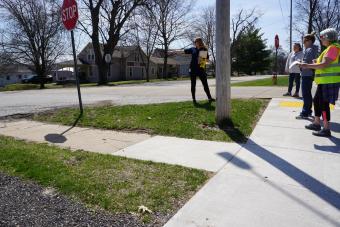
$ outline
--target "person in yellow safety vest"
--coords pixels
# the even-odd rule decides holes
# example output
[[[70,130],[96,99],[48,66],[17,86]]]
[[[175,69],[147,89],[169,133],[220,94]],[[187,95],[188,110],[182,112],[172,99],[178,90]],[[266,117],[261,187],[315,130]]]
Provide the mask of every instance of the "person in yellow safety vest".
[[[313,135],[317,136],[326,137],[331,137],[330,124],[330,104],[334,104],[338,100],[340,83],[340,45],[338,42],[338,33],[334,28],[330,28],[323,30],[320,34],[320,38],[323,46],[327,47],[321,54],[318,58],[315,63],[311,64],[299,63],[300,67],[303,68],[315,69],[315,82],[317,85],[317,90],[313,100],[314,106],[315,118],[313,123],[306,126],[306,129],[314,130]],[[320,120],[322,115],[324,128],[322,130]]]

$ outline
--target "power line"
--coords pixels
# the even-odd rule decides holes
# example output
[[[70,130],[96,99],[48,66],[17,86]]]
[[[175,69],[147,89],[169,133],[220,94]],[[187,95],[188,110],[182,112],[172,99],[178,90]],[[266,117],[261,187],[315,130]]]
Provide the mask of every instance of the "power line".
[[[284,19],[283,11],[282,7],[281,0],[277,0],[279,1],[280,11],[281,9],[282,18]]]

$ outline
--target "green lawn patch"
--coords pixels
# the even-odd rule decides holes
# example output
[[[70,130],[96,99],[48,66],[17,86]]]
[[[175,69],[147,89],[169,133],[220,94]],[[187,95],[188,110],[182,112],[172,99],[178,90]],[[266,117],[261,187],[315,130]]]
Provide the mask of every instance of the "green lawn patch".
[[[202,101],[199,106],[195,106],[190,102],[168,103],[161,104],[143,105],[111,106],[86,107],[83,116],[78,123],[78,126],[92,127],[105,129],[109,129],[131,131],[141,131],[153,134],[205,140],[226,141],[245,142],[247,137],[250,135],[256,123],[268,101],[251,99],[249,100],[236,99],[232,101],[232,112],[231,121],[225,123],[224,131],[220,129],[216,126],[215,117],[215,104],[210,104]],[[79,114],[78,108],[64,108],[52,112],[48,112],[35,115],[33,119],[39,121],[43,121],[67,125],[72,125]]]
[[[69,150],[43,144],[39,144],[19,141],[9,137],[0,136],[0,171],[10,175],[17,176],[27,180],[32,180],[46,187],[52,187],[56,189],[60,192],[86,204],[93,208],[100,207],[114,213],[121,213],[138,212],[138,206],[143,205],[155,212],[164,215],[174,212],[186,201],[207,181],[211,174],[207,172],[183,167],[136,160],[113,156],[79,151],[72,152]],[[155,218],[152,216],[144,216],[145,219],[151,219]]]
[[[10,91],[31,90],[35,90],[40,89],[40,85],[38,84],[9,84],[11,85],[7,85],[4,87],[0,87],[0,92],[5,91]],[[109,83],[105,85],[100,85],[103,86],[114,86],[125,85],[140,84],[147,83],[147,81],[145,80],[131,80],[129,81],[125,81],[109,82]],[[45,89],[52,89],[65,88],[76,87],[76,85],[74,84],[57,85],[56,83],[51,83],[49,84],[45,84]],[[188,80],[191,78],[187,77],[173,77],[175,78],[163,79],[153,79],[148,82],[157,82],[174,81],[178,80],[179,81],[184,80]],[[79,85],[82,87],[93,87],[98,86],[97,83],[83,83]]]
[[[232,86],[267,86],[288,86],[288,76],[279,76],[277,80],[277,85],[273,85],[273,83],[272,78],[261,79],[252,81],[248,81],[244,82],[233,83]]]

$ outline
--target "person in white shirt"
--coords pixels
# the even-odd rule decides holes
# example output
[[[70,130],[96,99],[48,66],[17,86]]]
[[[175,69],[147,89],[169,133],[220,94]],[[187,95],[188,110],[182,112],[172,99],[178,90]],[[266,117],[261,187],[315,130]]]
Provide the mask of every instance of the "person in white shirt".
[[[289,73],[289,81],[288,92],[283,95],[286,96],[292,96],[292,92],[294,81],[295,80],[296,85],[296,89],[294,94],[293,97],[299,98],[300,85],[300,81],[301,77],[300,72],[301,74],[300,67],[297,65],[292,66],[294,67],[289,67],[296,61],[302,61],[303,57],[303,53],[301,45],[299,43],[295,43],[293,47],[293,50],[289,55],[286,62],[286,66],[285,69],[286,73]]]

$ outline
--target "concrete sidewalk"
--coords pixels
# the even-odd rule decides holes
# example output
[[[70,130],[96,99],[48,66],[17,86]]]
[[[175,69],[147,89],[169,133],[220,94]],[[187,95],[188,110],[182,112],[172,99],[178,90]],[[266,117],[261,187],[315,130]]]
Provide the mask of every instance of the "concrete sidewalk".
[[[249,226],[256,227],[285,226],[311,227],[340,226],[340,123],[333,124],[333,137],[329,139],[312,136],[310,131],[305,130],[304,126],[309,121],[295,120],[295,116],[299,113],[300,108],[288,108],[280,104],[287,100],[275,99],[270,104],[256,127],[247,144],[229,162],[164,226],[169,227],[222,227],[229,226],[238,227]],[[333,122],[340,122],[340,111],[338,107],[332,113]]]
[[[234,155],[241,149],[240,145],[233,143],[206,141],[159,136],[152,137],[148,134],[116,132],[116,131],[64,126],[24,120],[17,121],[0,121],[0,134],[30,141],[48,143],[73,150],[84,150],[86,151],[127,157],[131,158],[184,166],[214,172],[219,171],[233,156],[227,157],[220,154],[228,153]]]

